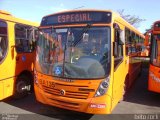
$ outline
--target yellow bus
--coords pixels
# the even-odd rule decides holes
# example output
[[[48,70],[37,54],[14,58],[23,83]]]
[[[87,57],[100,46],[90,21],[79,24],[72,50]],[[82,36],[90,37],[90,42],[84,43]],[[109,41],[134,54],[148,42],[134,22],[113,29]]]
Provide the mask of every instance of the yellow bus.
[[[136,29],[118,15],[118,14],[111,11],[99,10],[75,10],[73,11],[66,11],[49,15],[43,17],[39,30],[35,65],[35,69],[34,76],[35,74],[34,86],[36,98],[39,102],[53,106],[71,110],[93,114],[107,114],[111,112],[122,98],[125,92],[132,84],[135,79],[141,71],[141,62],[138,58],[141,52],[141,43],[144,39],[144,36]]]
[[[38,24],[17,18],[16,18],[6,11],[0,10],[0,100],[1,100],[8,97],[13,95],[15,98],[19,98],[25,96],[31,89],[31,84],[33,87],[33,65],[35,53],[35,42],[33,38],[33,35],[35,31],[34,28],[38,28]]]
[[[151,32],[150,30],[151,45],[150,60],[149,74],[148,87],[149,90],[155,92],[160,93],[160,74],[159,76],[160,70],[160,20],[158,21],[156,21],[153,25]],[[149,40],[149,37],[148,38]]]

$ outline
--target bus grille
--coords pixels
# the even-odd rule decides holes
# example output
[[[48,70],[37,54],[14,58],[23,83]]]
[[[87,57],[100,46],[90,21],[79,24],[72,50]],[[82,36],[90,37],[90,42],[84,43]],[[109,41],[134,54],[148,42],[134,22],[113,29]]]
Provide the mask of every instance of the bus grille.
[[[60,93],[60,89],[50,88],[46,86],[41,86],[43,87],[43,91],[49,94],[51,94],[57,96],[61,96],[69,98],[80,99],[87,99],[89,95],[89,92],[86,92],[74,91],[75,92],[71,91],[73,89],[67,90],[65,90],[65,95],[61,95]]]

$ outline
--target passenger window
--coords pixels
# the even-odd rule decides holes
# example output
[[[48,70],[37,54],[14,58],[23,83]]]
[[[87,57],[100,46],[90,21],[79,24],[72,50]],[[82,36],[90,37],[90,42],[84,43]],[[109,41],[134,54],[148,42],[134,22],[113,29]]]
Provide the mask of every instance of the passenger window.
[[[131,45],[132,42],[131,39],[132,41],[131,32],[129,29],[125,28],[125,42],[126,46],[125,50],[126,48],[126,53],[124,54],[129,55],[130,54],[132,50]]]
[[[35,48],[35,42],[30,39],[32,34],[32,28],[33,27],[24,25],[16,24],[15,27],[15,38],[16,50],[18,53],[27,52],[32,52]]]
[[[130,43],[130,30],[126,28],[125,31],[125,43],[128,44]]]
[[[8,46],[8,42],[7,35],[8,37],[7,32],[7,23],[6,23],[2,21],[0,21],[0,61],[1,63],[4,59],[6,55]]]

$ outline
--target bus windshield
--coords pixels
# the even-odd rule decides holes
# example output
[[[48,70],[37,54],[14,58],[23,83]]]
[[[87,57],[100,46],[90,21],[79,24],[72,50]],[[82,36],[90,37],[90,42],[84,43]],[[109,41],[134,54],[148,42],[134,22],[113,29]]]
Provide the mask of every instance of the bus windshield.
[[[105,77],[109,74],[110,70],[110,33],[110,27],[97,27],[89,26],[91,27],[85,26],[87,27],[77,27],[65,28],[61,28],[51,29],[53,28],[42,29],[39,35],[38,39],[37,50],[36,63],[36,67],[37,71],[45,74],[57,77],[67,78],[86,79],[101,78]]]
[[[152,39],[151,42],[152,40],[151,54],[151,63],[156,66],[160,67],[160,34],[156,35],[154,35],[150,38]]]

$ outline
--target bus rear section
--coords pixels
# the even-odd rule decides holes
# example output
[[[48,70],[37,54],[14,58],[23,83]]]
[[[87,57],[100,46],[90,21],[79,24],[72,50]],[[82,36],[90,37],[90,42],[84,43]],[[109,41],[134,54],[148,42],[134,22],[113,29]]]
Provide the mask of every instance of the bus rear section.
[[[160,93],[160,73],[159,75],[160,71],[160,21],[156,21],[154,24],[152,29],[150,33],[151,35],[151,46],[150,61],[149,76],[148,85],[148,89],[151,91],[155,92]]]
[[[93,114],[109,114],[115,107],[122,97],[124,92],[124,83],[128,73],[129,75],[129,65],[133,63],[138,62],[135,60],[131,62],[129,59],[133,57],[127,54],[126,55],[125,34],[125,29],[128,28],[130,33],[134,33],[132,40],[129,32],[128,36],[126,40],[134,42],[134,37],[135,35],[142,36],[139,32],[131,26],[118,15],[110,11],[92,10],[77,10],[73,11],[68,11],[47,16],[43,17],[39,30],[38,42],[37,46],[35,68],[34,74],[35,74],[34,86],[36,98],[39,102],[50,105],[71,110]],[[136,76],[139,71],[139,67],[134,68],[132,65],[132,75]],[[136,49],[135,43],[133,45],[135,49]],[[138,55],[135,50],[134,53]]]
[[[33,65],[35,54],[35,42],[33,39],[34,30],[38,27],[38,24],[24,20],[17,18],[13,17],[10,13],[1,10],[0,13],[0,75],[0,92],[1,92],[0,96],[0,100],[4,99],[10,96],[14,96],[16,98],[20,98],[24,96],[31,90],[31,85],[33,88],[33,69],[34,63]]]

